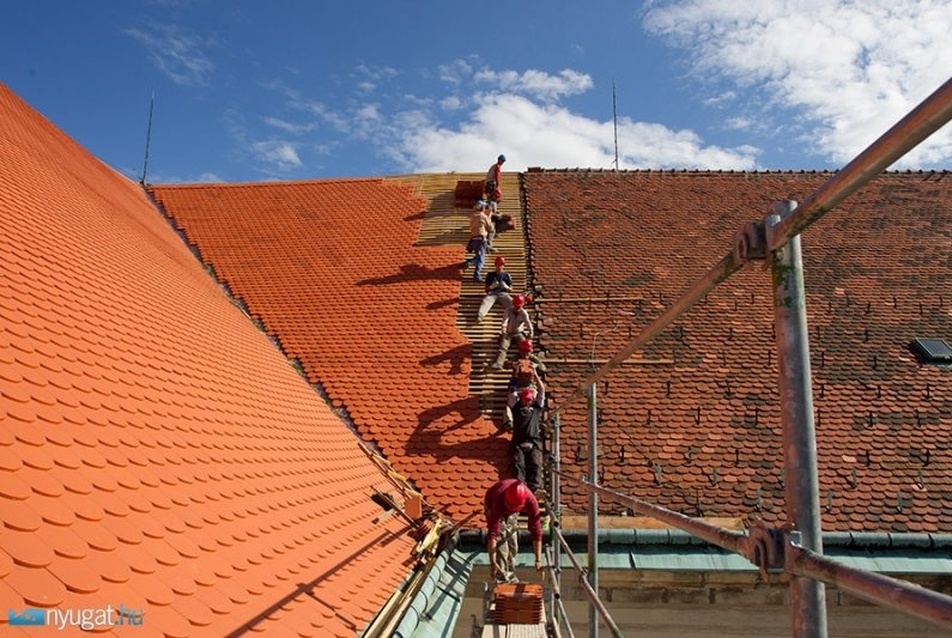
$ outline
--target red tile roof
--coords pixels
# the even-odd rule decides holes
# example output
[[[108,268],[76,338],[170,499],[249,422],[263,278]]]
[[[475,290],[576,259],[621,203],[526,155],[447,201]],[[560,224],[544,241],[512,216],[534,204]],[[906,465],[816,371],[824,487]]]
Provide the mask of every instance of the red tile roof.
[[[138,185],[110,170],[0,85],[0,385],[0,608],[18,610],[26,607],[91,608],[122,604],[144,612],[143,635],[222,635],[245,628],[283,635],[353,635],[370,621],[413,566],[414,536],[398,516],[378,519],[383,511],[371,498],[375,490],[394,492],[394,486],[367,457],[353,434],[213,281]],[[369,374],[374,396],[382,400],[371,413],[383,422],[399,412],[386,388],[407,385],[394,377]],[[342,332],[333,335],[377,346],[394,338],[341,316]],[[291,243],[299,260],[326,265],[308,244]],[[343,358],[331,364],[346,385],[354,368]],[[256,228],[251,243],[265,243],[276,229]],[[385,304],[372,285],[359,289],[364,296]],[[445,386],[426,388],[435,401],[447,397]],[[292,277],[274,277],[277,286],[301,285]],[[350,226],[365,233],[371,222],[362,218]],[[400,209],[408,199],[402,192],[391,203]],[[255,221],[238,214],[230,222],[240,225]],[[237,252],[252,260],[255,252],[243,245]],[[352,195],[359,199],[365,187],[355,182]],[[392,323],[387,330],[421,333]],[[256,264],[267,277],[269,264]]]
[[[471,343],[456,325],[460,294],[462,245],[420,245],[418,239],[427,202],[409,183],[379,179],[352,179],[265,184],[154,186],[150,192],[229,287],[279,342],[287,355],[299,361],[311,382],[320,385],[334,407],[348,416],[363,439],[376,445],[399,473],[411,479],[428,500],[457,520],[482,511],[482,494],[508,467],[508,439],[500,436],[495,426],[481,415],[478,396],[470,393]]]
[[[805,232],[803,246],[824,530],[952,532],[952,463],[949,434],[952,430],[952,371],[918,363],[908,346],[915,337],[952,337],[952,180],[948,173],[885,173]],[[746,221],[762,220],[775,200],[805,198],[830,176],[824,173],[764,173],[541,171],[524,175],[534,280],[546,294],[538,305],[553,399],[564,399],[591,370],[587,359],[607,360],[730,250],[732,234]],[[640,352],[641,363],[615,368],[598,386],[600,461],[607,486],[689,514],[785,521],[778,379],[770,274],[757,263],[734,275]],[[562,413],[562,468],[571,474],[588,472],[585,400]],[[563,497],[567,513],[584,513],[588,501],[577,487],[566,486]],[[602,503],[607,512],[620,507]]]
[[[108,169],[0,86],[0,209],[4,226],[0,289],[0,600],[10,608],[33,606],[73,608],[122,603],[147,609],[146,626],[173,635],[219,635],[245,627],[282,634],[351,635],[366,625],[411,567],[412,535],[397,517],[385,518],[369,495],[393,487],[363,453],[341,416],[435,504],[458,520],[479,509],[483,490],[508,469],[507,441],[482,414],[470,381],[472,348],[456,312],[475,303],[479,286],[460,285],[460,245],[420,237],[423,213],[432,203],[409,183],[378,179],[154,187],[151,192],[228,288],[268,330],[265,336],[230,302],[137,186]],[[829,530],[949,532],[951,372],[917,362],[907,345],[916,336],[952,337],[951,192],[947,174],[885,174],[804,235],[824,527]],[[587,361],[611,356],[725,253],[740,223],[760,218],[776,199],[806,197],[828,174],[532,171],[524,178],[530,268],[539,291],[539,329],[556,406],[591,368]],[[602,480],[608,486],[694,515],[785,520],[770,276],[757,266],[736,275],[599,385]],[[563,470],[586,472],[585,410],[577,404],[563,412]],[[578,488],[565,486],[565,515],[582,514],[588,504]],[[297,360],[313,388],[295,372],[285,355]]]

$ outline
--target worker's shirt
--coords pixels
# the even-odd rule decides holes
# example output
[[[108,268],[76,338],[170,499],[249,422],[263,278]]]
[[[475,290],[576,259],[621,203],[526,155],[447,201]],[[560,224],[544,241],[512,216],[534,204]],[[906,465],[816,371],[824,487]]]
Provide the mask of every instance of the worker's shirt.
[[[498,162],[491,166],[487,172],[486,182],[491,182],[497,186],[499,185],[501,172],[501,167]]]
[[[484,498],[487,521],[487,540],[497,541],[499,537],[502,519],[515,513],[506,507],[504,493],[510,486],[519,480],[512,478],[500,480],[488,489]],[[528,527],[533,541],[539,541],[542,537],[541,513],[537,499],[530,493],[521,512],[526,514],[528,519]]]
[[[510,273],[503,271],[492,271],[486,276],[485,283],[485,289],[487,293],[498,293],[507,292],[512,286],[512,279]],[[505,286],[499,285],[494,288],[492,286],[493,283],[505,284]]]
[[[470,229],[470,238],[478,237],[487,238],[492,227],[493,222],[490,216],[481,210],[477,210],[471,218]]]
[[[502,322],[501,329],[502,333],[510,335],[522,334],[527,338],[532,339],[534,333],[532,324],[528,312],[524,307],[517,310],[510,308],[507,312]]]
[[[535,444],[541,447],[542,441],[542,409],[545,403],[545,392],[541,390],[536,394],[535,400],[528,405],[524,406],[521,401],[517,398],[515,404],[511,404],[513,422],[512,443],[516,445],[527,443]],[[511,394],[519,397],[516,393]]]

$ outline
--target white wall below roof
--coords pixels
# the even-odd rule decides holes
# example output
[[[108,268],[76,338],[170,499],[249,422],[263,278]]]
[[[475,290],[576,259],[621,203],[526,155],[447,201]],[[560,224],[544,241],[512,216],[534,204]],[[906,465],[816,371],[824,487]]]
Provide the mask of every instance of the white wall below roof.
[[[736,637],[789,638],[793,636],[789,607],[784,605],[670,604],[665,605],[622,603],[607,603],[610,613],[625,636],[642,636],[654,638],[732,638]],[[927,622],[859,601],[841,605],[829,604],[827,611],[829,635],[838,638],[937,638],[952,636],[952,632],[945,631]],[[463,603],[457,624],[452,634],[453,638],[471,638],[472,616],[481,619],[482,599],[466,598]],[[576,636],[588,636],[588,605],[581,601],[568,601],[566,606]],[[601,635],[611,635],[607,627],[602,624]]]
[[[787,585],[773,579],[770,585],[751,585],[746,576],[724,574],[708,579],[699,574],[678,573],[654,574],[650,584],[624,586],[618,579],[620,573],[600,579],[602,600],[624,635],[657,638],[731,638],[736,637],[789,638],[793,636]],[[907,615],[871,604],[827,586],[827,613],[829,636],[839,638],[952,638],[952,632]],[[454,638],[470,638],[474,616],[481,625],[483,610],[483,584],[488,578],[487,567],[479,566],[473,570],[453,633]],[[588,636],[588,603],[572,569],[562,573],[562,596],[576,636]],[[532,569],[521,569],[518,576],[525,582],[539,582],[539,578]],[[926,579],[919,584],[935,589],[940,584],[935,577]],[[611,632],[603,625],[600,633],[607,636]],[[698,587],[698,579],[707,583]]]

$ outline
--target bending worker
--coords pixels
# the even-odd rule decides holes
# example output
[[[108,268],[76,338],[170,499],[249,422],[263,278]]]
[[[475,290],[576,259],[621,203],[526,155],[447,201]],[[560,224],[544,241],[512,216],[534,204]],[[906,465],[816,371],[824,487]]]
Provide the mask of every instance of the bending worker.
[[[542,529],[540,508],[536,498],[525,484],[516,479],[509,478],[498,481],[488,489],[484,497],[485,515],[487,522],[487,550],[490,562],[490,576],[497,582],[517,582],[515,571],[515,559],[518,552],[517,520],[520,513],[525,513],[528,518],[528,526],[532,540],[536,571],[542,571]]]

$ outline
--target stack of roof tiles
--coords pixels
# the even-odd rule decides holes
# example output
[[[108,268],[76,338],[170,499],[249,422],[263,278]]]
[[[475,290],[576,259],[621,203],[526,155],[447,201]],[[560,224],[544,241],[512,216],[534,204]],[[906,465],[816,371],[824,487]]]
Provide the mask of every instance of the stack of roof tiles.
[[[952,532],[952,463],[949,434],[952,429],[952,371],[919,362],[908,346],[915,337],[952,338],[952,183],[947,173],[892,173],[881,175],[804,233],[802,240],[824,530],[892,532]],[[622,365],[609,373],[597,388],[601,477],[607,487],[693,515],[786,521],[777,357],[770,270],[757,263],[734,275],[645,347],[633,365]],[[558,406],[594,368],[584,364],[593,357],[604,363],[730,251],[732,234],[746,222],[763,219],[775,201],[804,199],[831,176],[812,173],[743,173],[538,171],[524,175],[535,281],[545,293],[539,302],[541,338],[548,355],[550,395]],[[563,468],[569,475],[588,472],[587,410],[584,398],[561,411]],[[566,481],[562,498],[569,512],[584,513],[588,500],[578,485]],[[604,510],[618,513],[624,506],[602,500]]]
[[[364,440],[378,447],[401,475],[410,478],[430,503],[457,520],[482,513],[482,494],[506,468],[507,444],[490,421],[480,416],[478,396],[470,395],[471,345],[455,324],[459,302],[461,246],[416,246],[426,202],[406,183],[375,178],[263,184],[153,186],[154,197],[256,319],[260,319],[288,356],[298,360],[312,383],[320,385],[334,407],[346,414]]]
[[[0,85],[0,457],[0,607],[70,610],[126,607],[141,613],[136,635],[225,635],[248,630],[278,635],[351,636],[366,626],[412,568],[413,535],[399,517],[384,517],[371,495],[395,488],[368,459],[353,434],[269,341],[221,291],[140,188],[98,161]],[[391,411],[384,381],[370,379],[377,413],[382,419]],[[341,316],[339,337],[377,341],[364,327]],[[0,618],[0,634],[13,634],[6,612]],[[309,247],[299,258],[315,258]]]
[[[519,624],[540,624],[543,620],[542,586],[537,584],[519,583],[515,584],[501,584],[496,586],[493,592],[492,622],[500,625]]]

